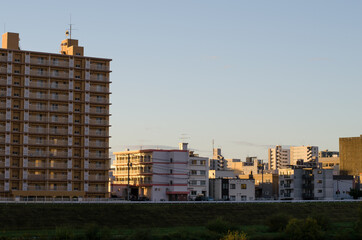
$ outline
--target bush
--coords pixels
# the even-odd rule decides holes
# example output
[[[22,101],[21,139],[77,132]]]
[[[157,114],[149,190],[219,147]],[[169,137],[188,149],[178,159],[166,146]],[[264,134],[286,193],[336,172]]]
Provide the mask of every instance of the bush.
[[[288,239],[295,240],[318,240],[323,238],[323,232],[321,228],[315,219],[308,217],[310,218],[304,219],[306,220],[296,219],[294,218],[289,221],[285,229],[285,233],[287,234],[288,238]]]
[[[329,218],[325,215],[319,214],[316,214],[312,215],[312,218],[316,220],[317,224],[325,231],[329,229],[331,224],[331,222]]]
[[[68,240],[73,239],[74,235],[73,236],[74,229],[67,227],[57,227],[55,231],[55,239],[60,240]]]
[[[243,232],[236,231],[230,232],[232,231],[228,231],[228,233],[220,240],[247,240],[247,234]]]
[[[230,230],[236,230],[236,227],[234,226],[230,223],[224,220],[220,217],[217,218],[208,222],[206,226],[207,229],[213,232],[224,234],[228,232]]]
[[[290,216],[285,214],[275,214],[277,215],[273,215],[267,219],[266,224],[268,226],[269,230],[270,231],[274,232],[283,231],[286,227],[290,219]]]

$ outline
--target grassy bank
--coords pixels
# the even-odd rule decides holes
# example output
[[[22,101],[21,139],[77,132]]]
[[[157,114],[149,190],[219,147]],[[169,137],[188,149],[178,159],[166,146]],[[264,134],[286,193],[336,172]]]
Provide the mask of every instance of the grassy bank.
[[[241,204],[147,204],[23,204],[0,204],[0,236],[14,236],[21,234],[43,233],[43,236],[50,235],[62,234],[61,231],[72,231],[80,235],[93,229],[97,229],[107,235],[118,236],[122,239],[134,234],[144,234],[143,229],[149,229],[146,235],[159,236],[177,234],[178,232],[197,231],[195,235],[202,234],[210,221],[219,217],[240,229],[244,228],[255,236],[269,234],[265,227],[267,218],[274,215],[281,214],[296,218],[303,219],[317,214],[323,216],[336,226],[333,228],[351,226],[359,219],[358,211],[362,206],[361,202],[314,202],[312,203],[263,203]]]

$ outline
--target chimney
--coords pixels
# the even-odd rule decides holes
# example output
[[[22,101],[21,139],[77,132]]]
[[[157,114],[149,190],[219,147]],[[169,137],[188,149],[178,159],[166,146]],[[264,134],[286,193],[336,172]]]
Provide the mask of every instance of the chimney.
[[[2,35],[2,48],[6,49],[19,50],[19,44],[20,38],[19,40],[19,35],[20,34],[16,33],[7,32]]]
[[[179,150],[188,150],[188,143],[179,143]]]

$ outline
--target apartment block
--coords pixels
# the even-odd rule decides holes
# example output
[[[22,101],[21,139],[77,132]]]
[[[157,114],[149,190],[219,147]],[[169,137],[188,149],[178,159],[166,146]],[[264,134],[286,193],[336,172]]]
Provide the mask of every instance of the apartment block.
[[[329,169],[314,168],[310,167],[302,166],[295,166],[291,168],[278,169],[279,179],[279,199],[284,200],[328,200],[333,199],[333,170]]]
[[[318,147],[316,146],[300,146],[296,147],[290,147],[290,164],[293,165],[298,165],[298,160],[299,162],[301,161],[305,163],[308,162],[317,162],[318,160],[318,154],[319,156]]]
[[[199,196],[208,197],[209,195],[209,175],[208,177],[209,170],[208,161],[209,159],[205,157],[201,157],[197,154],[190,150],[188,163],[189,177],[189,181],[188,179],[190,193],[189,198],[192,200]],[[185,149],[184,145],[181,149]]]
[[[2,47],[0,51],[0,196],[5,197],[46,199],[51,198],[101,198],[108,197],[109,143],[109,92],[110,59],[98,58],[84,56],[84,48],[78,45],[78,40],[72,39],[66,39],[61,42],[61,54],[20,50],[19,45],[19,33],[5,33],[2,37]]]
[[[219,148],[214,148],[213,151],[213,157],[214,158],[210,159],[210,170],[226,170],[228,166],[227,165],[227,160],[223,157],[221,153],[221,149]]]
[[[272,170],[278,170],[276,169],[287,167],[290,163],[290,150],[288,149],[283,149],[282,146],[278,145],[274,148],[269,148],[268,151],[268,157],[269,169]]]
[[[346,175],[352,175],[357,176],[361,175],[362,171],[362,135],[358,136],[360,137],[354,137],[340,138],[339,141],[340,163],[340,168],[341,174]]]
[[[253,179],[249,179],[227,178],[218,178],[216,179],[210,179],[209,186],[210,195],[214,200],[219,201],[224,201],[228,200],[233,201],[251,201],[255,200],[255,184]]]
[[[171,150],[145,149],[145,150],[114,152],[115,160],[113,164],[115,168],[114,174],[115,180],[112,188],[117,190],[119,196],[127,200],[129,194],[131,200],[137,200],[146,198],[152,201],[184,201],[188,199],[189,192],[188,187],[189,172],[188,168],[189,160],[189,154],[188,150]]]

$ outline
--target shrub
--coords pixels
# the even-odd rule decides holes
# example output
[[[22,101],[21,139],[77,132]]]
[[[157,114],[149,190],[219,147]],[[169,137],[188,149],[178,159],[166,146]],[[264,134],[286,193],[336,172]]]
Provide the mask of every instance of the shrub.
[[[289,219],[290,221],[290,216],[285,214],[275,214],[277,215],[273,215],[267,219],[266,223],[267,227],[268,225],[269,231],[275,232],[279,231],[283,231],[286,227],[288,223]]]
[[[209,221],[206,226],[207,229],[213,232],[225,234],[226,233],[230,230],[236,230],[236,227],[234,226],[230,223],[224,220],[220,217],[217,218]]]
[[[312,218],[308,218],[304,220],[292,218],[288,223],[285,229],[285,233],[288,235],[288,239],[295,240],[318,240],[323,238],[323,233],[321,228],[318,224],[316,220]]]
[[[220,240],[247,240],[247,234],[243,232],[235,231],[228,231],[228,233]]]
[[[74,235],[73,236],[74,229],[67,227],[57,227],[55,233],[55,239],[60,240],[68,240],[73,239]]]

